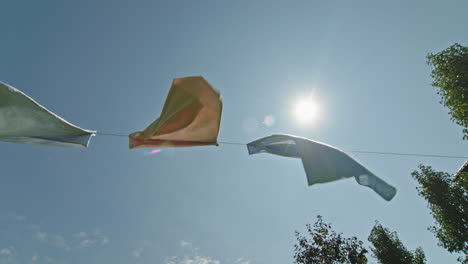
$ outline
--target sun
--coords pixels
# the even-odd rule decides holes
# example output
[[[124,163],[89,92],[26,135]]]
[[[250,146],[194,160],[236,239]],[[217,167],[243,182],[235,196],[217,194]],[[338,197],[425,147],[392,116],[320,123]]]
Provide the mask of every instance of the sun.
[[[309,97],[299,100],[296,104],[293,111],[293,114],[297,121],[298,121],[303,124],[309,123],[313,121],[317,118],[318,108],[318,107],[317,103]]]

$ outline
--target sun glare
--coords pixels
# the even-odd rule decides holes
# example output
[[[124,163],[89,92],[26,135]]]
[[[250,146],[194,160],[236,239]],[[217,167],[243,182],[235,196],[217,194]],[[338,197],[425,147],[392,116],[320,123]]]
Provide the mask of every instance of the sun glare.
[[[301,100],[295,105],[294,111],[293,113],[296,119],[301,123],[306,124],[304,123],[309,123],[315,120],[317,116],[318,108],[317,104],[310,98],[306,98]]]

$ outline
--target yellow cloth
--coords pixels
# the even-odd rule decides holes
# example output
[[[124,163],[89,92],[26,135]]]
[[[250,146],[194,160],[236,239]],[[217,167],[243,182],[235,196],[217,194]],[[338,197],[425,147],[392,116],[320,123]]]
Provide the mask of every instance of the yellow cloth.
[[[207,81],[201,76],[178,78],[174,79],[170,90],[166,100],[160,117],[143,131],[139,132],[135,132],[129,135],[129,144],[130,148],[154,147],[181,147],[211,145],[217,145],[217,138],[220,125],[222,109],[222,102],[219,93],[213,89]]]

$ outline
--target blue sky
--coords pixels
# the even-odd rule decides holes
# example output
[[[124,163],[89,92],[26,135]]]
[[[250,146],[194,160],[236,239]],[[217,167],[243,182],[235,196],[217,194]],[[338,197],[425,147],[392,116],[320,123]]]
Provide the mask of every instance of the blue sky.
[[[445,49],[454,41],[467,46],[467,1],[167,1],[12,1],[1,1],[0,80],[21,90],[52,111],[78,126],[96,131],[127,134],[143,129],[158,116],[173,78],[200,74],[222,93],[224,108],[219,140],[245,143],[275,133],[286,133],[321,141],[346,150],[384,151],[467,156],[466,142],[462,141],[461,128],[451,122],[431,83],[429,66],[425,65],[425,54]],[[353,154],[365,166],[399,190],[392,202],[386,202],[368,188],[361,187],[352,179],[309,187],[300,161],[266,154],[249,156],[245,147],[228,145],[164,150],[156,155],[145,155],[145,150],[129,150],[126,138],[95,136],[88,149],[68,149],[1,143],[2,168],[0,190],[0,263],[186,263],[233,264],[293,263],[294,230],[304,233],[306,223],[313,223],[318,213],[333,224],[335,230],[366,240],[375,220],[396,232],[409,249],[423,247],[429,263],[453,263],[457,257],[436,246],[437,240],[426,230],[433,222],[425,203],[417,194],[410,173],[422,163],[453,174],[465,160]],[[307,125],[300,123],[290,114],[297,100],[312,93],[320,108],[320,118]],[[273,126],[263,124],[265,116],[274,116]]]

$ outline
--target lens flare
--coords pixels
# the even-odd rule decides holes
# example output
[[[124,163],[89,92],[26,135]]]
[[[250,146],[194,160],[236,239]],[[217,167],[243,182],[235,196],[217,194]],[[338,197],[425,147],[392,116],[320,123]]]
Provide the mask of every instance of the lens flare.
[[[275,121],[275,119],[273,115],[268,115],[266,116],[265,117],[263,123],[265,126],[272,127],[274,125]]]
[[[153,155],[161,152],[163,150],[161,149],[155,149],[150,151],[149,150],[148,155]]]

